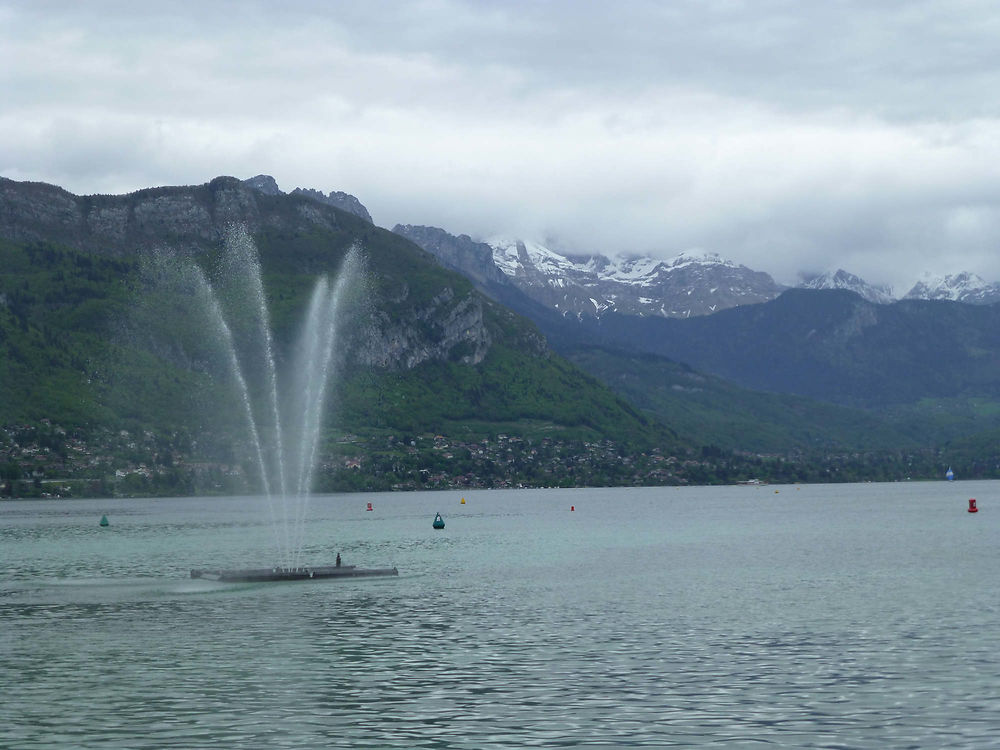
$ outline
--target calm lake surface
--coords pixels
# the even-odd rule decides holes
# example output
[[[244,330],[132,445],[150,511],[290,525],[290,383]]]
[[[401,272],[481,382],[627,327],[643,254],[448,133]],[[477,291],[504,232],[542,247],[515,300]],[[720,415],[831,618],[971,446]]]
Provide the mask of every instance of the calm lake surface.
[[[271,566],[273,533],[258,497],[0,502],[0,747],[237,748],[405,747],[454,748],[586,746],[860,748],[996,748],[1000,740],[1000,482],[918,484],[490,491],[452,492],[316,496],[311,504],[306,562],[329,565],[339,551],[347,565],[399,567],[400,577],[269,584],[224,584],[189,579],[190,568]],[[430,528],[437,510],[448,524],[442,532]],[[966,513],[969,497],[977,497],[981,513]]]

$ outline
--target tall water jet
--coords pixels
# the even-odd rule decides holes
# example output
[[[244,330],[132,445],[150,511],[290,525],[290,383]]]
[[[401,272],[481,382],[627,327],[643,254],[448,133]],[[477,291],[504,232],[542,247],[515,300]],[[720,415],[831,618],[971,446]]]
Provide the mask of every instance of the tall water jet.
[[[359,248],[353,247],[346,253],[336,277],[320,276],[314,284],[304,318],[284,367],[280,368],[257,250],[244,226],[228,230],[223,253],[213,280],[194,262],[165,252],[151,256],[145,267],[146,282],[160,304],[182,308],[187,323],[180,325],[168,315],[159,315],[172,323],[156,321],[156,313],[150,310],[150,322],[176,338],[172,346],[224,382],[233,394],[251,465],[255,466],[273,530],[277,567],[288,572],[301,569],[309,502],[330,384],[340,356],[339,330],[363,278],[363,261]],[[182,330],[188,330],[187,341],[175,341]]]

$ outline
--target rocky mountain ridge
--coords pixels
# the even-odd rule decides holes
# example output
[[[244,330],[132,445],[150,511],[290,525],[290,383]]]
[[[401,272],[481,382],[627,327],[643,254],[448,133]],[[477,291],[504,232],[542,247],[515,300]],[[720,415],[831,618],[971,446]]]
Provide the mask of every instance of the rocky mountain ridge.
[[[569,318],[598,317],[610,312],[629,315],[681,318],[707,314],[739,305],[765,302],[778,296],[786,287],[776,283],[768,274],[754,271],[710,252],[686,251],[667,261],[639,256],[573,256],[561,254],[541,244],[517,239],[495,238],[486,243],[463,235],[457,237],[435,227],[399,225],[392,229],[434,255],[444,266],[460,271],[476,282],[515,288],[536,303]],[[870,285],[853,275],[841,270],[811,277],[802,286],[815,289],[848,288],[870,301],[882,304],[892,302],[891,290]],[[523,309],[518,309],[537,320],[537,313]]]
[[[572,257],[560,254],[539,243],[507,238],[488,239],[496,265],[530,296],[558,310],[565,315],[599,317],[609,312],[631,315],[681,318],[712,313],[729,307],[766,301],[778,295],[784,289],[768,275],[731,262],[714,253],[695,251],[684,252],[667,261],[639,256],[601,256]]]
[[[841,269],[834,271],[829,271],[813,276],[807,276],[799,286],[806,289],[841,289],[851,291],[857,294],[867,301],[877,304],[890,304],[896,301],[893,295],[891,287],[870,284],[857,276]]]
[[[399,224],[392,230],[434,255],[442,265],[462,273],[477,283],[488,284],[505,292],[493,298],[509,296],[508,282],[534,301],[568,317],[598,317],[609,312],[630,315],[680,318],[713,313],[723,309],[775,299],[785,288],[768,274],[740,265],[711,252],[685,251],[667,261],[641,256],[570,255],[560,253],[540,243],[513,238],[496,237],[484,242],[431,227]],[[270,197],[293,195],[347,212],[373,225],[372,216],[357,197],[341,191],[324,192],[302,187],[285,194],[272,176],[262,174],[240,181],[249,191],[234,190],[235,178],[218,178],[204,187],[212,191],[212,206],[192,195],[178,196],[168,188],[150,188],[130,194],[135,200],[123,203],[122,196],[75,196],[54,185],[0,179],[0,235],[23,240],[73,236],[73,245],[89,250],[125,243],[140,247],[157,243],[164,232],[192,251],[205,242],[219,242],[219,222],[239,220],[253,228],[258,220],[252,194]],[[901,299],[951,300],[969,304],[1000,303],[1000,283],[990,283],[973,273],[964,271],[942,276],[927,276],[915,284]],[[897,299],[890,288],[871,284],[842,269],[805,277],[799,287],[814,289],[847,289],[876,304],[890,304]],[[323,215],[301,205],[298,213],[310,223],[324,222]]]
[[[739,305],[761,303],[775,298],[787,288],[768,275],[721,257],[718,253],[694,250],[682,252],[668,261],[637,255],[576,255],[561,253],[539,242],[500,236],[481,241],[466,235],[453,236],[441,228],[417,225],[396,225],[393,230],[434,255],[444,266],[459,271],[480,285],[504,286],[508,281],[533,300],[565,316],[599,317],[609,311],[629,315],[681,318],[707,314]],[[901,299],[944,299],[970,304],[992,304],[1000,301],[1000,283],[988,283],[974,273],[964,271],[943,276],[924,275]],[[900,299],[889,286],[872,284],[840,268],[817,274],[803,274],[799,289],[846,289],[875,304],[890,304]],[[326,194],[311,188],[295,188],[291,193],[350,212],[372,224],[370,213],[355,196],[337,190]],[[243,181],[247,186],[267,195],[284,195],[273,176],[261,174]]]
[[[382,306],[372,311],[371,324],[353,350],[359,365],[409,370],[424,362],[458,360],[474,364],[482,361],[496,340],[496,315],[510,315],[475,292],[470,283],[462,277],[434,270],[438,264],[415,246],[388,231],[372,227],[369,220],[301,191],[285,195],[264,175],[247,181],[221,176],[204,185],[150,188],[125,195],[78,196],[54,185],[0,179],[0,238],[21,243],[53,243],[95,255],[127,258],[166,247],[182,255],[209,254],[219,247],[230,224],[244,224],[252,235],[263,237],[266,244],[290,246],[274,260],[292,272],[333,272],[340,257],[359,235],[368,235],[366,250],[377,284],[384,284],[392,310]],[[322,252],[308,244],[317,233],[326,237]],[[436,277],[430,284],[417,284],[418,277],[430,273]],[[535,334],[534,350],[545,352],[544,340]],[[405,257],[409,266],[391,258]],[[266,247],[261,250],[267,263]]]
[[[949,300],[969,304],[989,305],[1000,302],[1000,283],[988,283],[976,274],[968,272],[954,273],[942,277],[927,275],[913,286],[903,299]]]
[[[435,227],[397,224],[391,231],[404,237],[436,257],[444,266],[463,273],[475,282],[484,283],[511,284],[509,277],[494,263],[492,247],[484,243],[477,242],[467,235],[454,236],[441,229]]]
[[[787,287],[776,282],[769,274],[740,265],[709,251],[684,251],[668,261],[644,256],[573,255],[556,251],[541,243],[504,236],[480,242],[466,235],[456,237],[439,228],[397,224],[393,231],[406,237],[433,254],[444,266],[460,271],[476,281],[500,281],[496,270],[528,297],[568,318],[599,318],[607,313],[675,318],[704,315],[737,306],[765,302],[777,298]],[[989,284],[975,274],[964,272],[942,277],[928,277],[915,285],[902,299],[945,299],[970,304],[992,304],[1000,301],[1000,284]],[[804,276],[797,288],[848,290],[875,304],[892,304],[898,300],[891,287],[872,284],[842,268]]]
[[[290,194],[295,195],[300,195],[320,203],[326,204],[355,215],[372,224],[374,223],[367,209],[356,196],[340,191],[331,191],[328,195],[317,189],[296,187]],[[257,191],[269,196],[284,195],[273,176],[261,174],[254,177],[243,180],[243,184]]]

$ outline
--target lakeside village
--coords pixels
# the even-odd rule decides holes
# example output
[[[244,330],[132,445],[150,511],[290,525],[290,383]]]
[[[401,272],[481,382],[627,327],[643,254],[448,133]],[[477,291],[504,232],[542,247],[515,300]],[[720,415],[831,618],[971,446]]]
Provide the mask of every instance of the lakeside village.
[[[551,437],[529,438],[500,433],[463,441],[438,435],[417,436],[377,433],[365,436],[343,435],[331,438],[315,475],[314,492],[338,492],[434,489],[614,486],[672,486],[712,484],[889,481],[938,478],[941,457],[933,452],[918,454],[837,454],[784,456],[733,452],[709,445],[683,455],[668,455],[655,448],[645,452],[629,452],[609,440],[592,442]],[[105,430],[89,434],[41,420],[38,424],[0,427],[0,498],[123,497],[242,494],[255,491],[256,470],[237,461],[230,446],[215,447],[205,435],[198,440],[182,434],[158,435],[148,431]]]
[[[696,464],[654,452],[634,457],[623,455],[610,440],[596,443],[542,438],[536,442],[503,434],[467,442],[451,440],[439,435],[414,437],[390,435],[344,435],[336,438],[318,467],[314,483],[316,492],[600,485],[686,484],[690,481],[678,475],[677,469]],[[42,420],[42,424],[0,428],[0,498],[41,497],[186,495],[243,493],[250,491],[255,470],[236,461],[228,449],[213,449],[209,440],[197,441],[181,435],[159,436],[151,432],[107,431],[88,436]]]

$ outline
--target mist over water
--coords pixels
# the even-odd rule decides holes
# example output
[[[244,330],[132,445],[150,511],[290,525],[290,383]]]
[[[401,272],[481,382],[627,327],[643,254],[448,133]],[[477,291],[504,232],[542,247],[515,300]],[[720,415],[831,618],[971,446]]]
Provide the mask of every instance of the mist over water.
[[[363,279],[363,257],[356,245],[347,252],[335,277],[323,275],[316,279],[295,338],[280,363],[257,248],[244,226],[234,226],[228,231],[222,256],[211,276],[193,260],[163,249],[143,260],[143,295],[136,307],[143,313],[137,317],[150,348],[177,365],[208,374],[217,388],[218,402],[204,407],[208,418],[231,433],[234,457],[244,454],[263,495],[274,536],[274,563],[281,568],[301,567],[310,495],[330,386],[341,363],[341,332]]]

